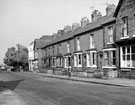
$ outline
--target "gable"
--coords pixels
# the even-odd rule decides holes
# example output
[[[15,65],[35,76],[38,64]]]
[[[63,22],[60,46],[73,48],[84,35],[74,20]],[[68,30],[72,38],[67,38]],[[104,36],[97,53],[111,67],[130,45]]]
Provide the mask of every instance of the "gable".
[[[135,0],[119,0],[119,2],[115,11],[114,16],[115,17],[117,17],[120,12],[123,13],[127,11],[127,13],[129,9],[133,8],[135,4]]]

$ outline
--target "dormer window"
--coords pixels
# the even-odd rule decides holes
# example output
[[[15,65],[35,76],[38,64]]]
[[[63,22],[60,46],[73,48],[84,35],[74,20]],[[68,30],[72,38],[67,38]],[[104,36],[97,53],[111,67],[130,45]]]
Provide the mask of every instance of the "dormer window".
[[[90,49],[95,48],[94,43],[94,34],[91,34],[90,37]]]
[[[80,38],[77,38],[77,51],[80,51]]]
[[[108,43],[113,43],[114,42],[113,39],[113,26],[109,26],[111,27],[108,27],[108,35],[109,39]]]
[[[122,17],[122,26],[121,24],[122,37],[127,37],[128,35],[128,17],[124,17],[123,19]]]

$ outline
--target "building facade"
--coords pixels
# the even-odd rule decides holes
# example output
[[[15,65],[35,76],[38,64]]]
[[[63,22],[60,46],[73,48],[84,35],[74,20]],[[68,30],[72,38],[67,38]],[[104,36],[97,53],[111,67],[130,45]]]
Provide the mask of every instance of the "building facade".
[[[106,16],[102,16],[102,14],[97,10],[93,11],[91,18],[92,22],[90,23],[88,19],[86,17],[82,18],[80,26],[77,22],[72,24],[72,28],[68,26],[65,27],[62,34],[58,31],[57,34],[53,34],[55,35],[52,41],[46,45],[43,49],[44,49],[45,53],[44,57],[46,61],[45,62],[46,67],[53,72],[64,73],[71,71],[73,75],[90,77],[94,77],[96,71],[97,72],[104,74],[105,72],[108,76],[109,75],[109,71],[115,70],[116,72],[116,68],[117,67],[110,63],[116,63],[116,62],[111,60],[115,59],[116,48],[114,44],[114,37],[113,33],[115,26],[115,19],[112,14],[113,14],[115,6],[113,5],[109,5]],[[107,65],[103,62],[106,62],[105,57],[106,52],[110,54],[106,56],[109,56],[109,64]]]
[[[119,75],[120,77],[129,78],[135,78],[135,47],[135,10],[135,1],[133,0],[119,0],[119,2],[115,12],[114,15],[116,18],[116,41],[118,54],[117,55],[117,59],[119,63],[118,64]]]

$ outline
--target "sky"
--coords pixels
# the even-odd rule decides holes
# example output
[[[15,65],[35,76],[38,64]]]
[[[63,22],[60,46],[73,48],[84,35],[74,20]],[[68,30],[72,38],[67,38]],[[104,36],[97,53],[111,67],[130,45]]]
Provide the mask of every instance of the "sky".
[[[72,26],[72,23],[80,23],[81,19],[81,18],[85,17],[89,18],[90,21],[91,17],[91,13],[94,9],[99,10],[104,16],[105,14],[105,8],[107,7],[107,3],[117,5],[119,0],[0,0],[0,64],[3,63],[3,59],[8,48],[13,47],[11,46],[16,46],[16,44],[20,44],[24,46],[28,47],[31,42],[35,39],[39,38],[43,35],[51,35],[59,30],[64,28],[64,26],[68,25]],[[95,6],[94,7],[94,8],[91,7]]]

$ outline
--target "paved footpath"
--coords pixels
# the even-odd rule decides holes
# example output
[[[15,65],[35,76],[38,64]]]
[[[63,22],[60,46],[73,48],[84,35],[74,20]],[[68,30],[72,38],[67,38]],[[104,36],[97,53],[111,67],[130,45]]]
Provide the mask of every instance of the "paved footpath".
[[[89,78],[85,78],[77,77],[73,76],[69,78],[68,76],[62,75],[47,74],[45,73],[38,73],[26,72],[24,73],[28,73],[34,75],[46,76],[47,77],[55,78],[68,80],[77,81],[91,83],[100,84],[113,86],[126,87],[135,87],[135,79],[121,79],[117,78],[113,79],[103,79]]]
[[[1,92],[0,93],[0,105],[26,105],[26,103],[14,92],[10,90],[6,90]]]

